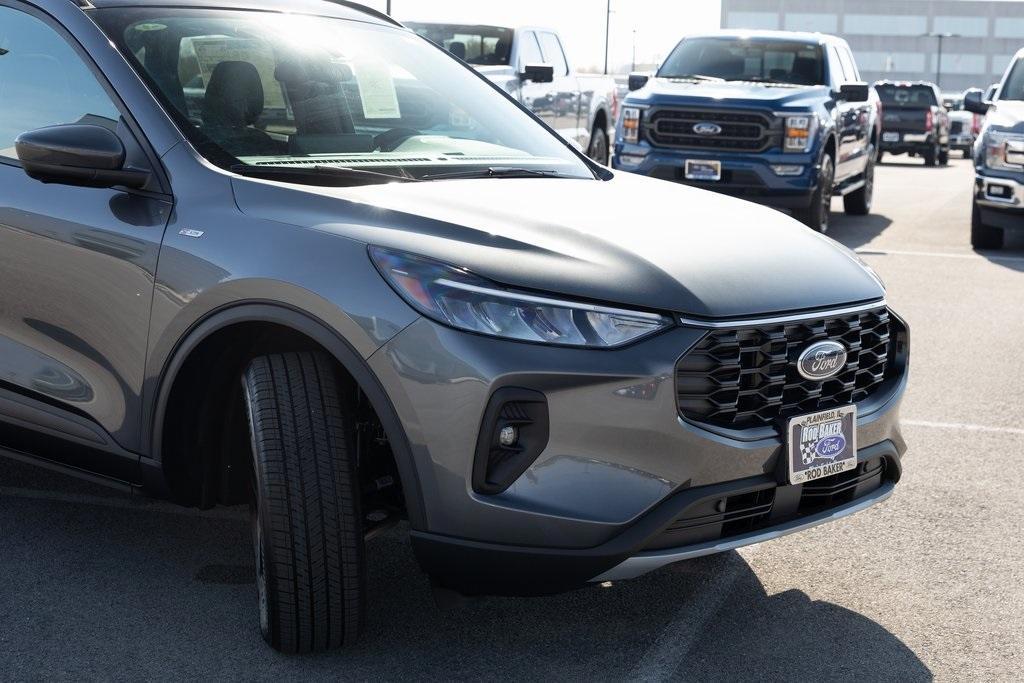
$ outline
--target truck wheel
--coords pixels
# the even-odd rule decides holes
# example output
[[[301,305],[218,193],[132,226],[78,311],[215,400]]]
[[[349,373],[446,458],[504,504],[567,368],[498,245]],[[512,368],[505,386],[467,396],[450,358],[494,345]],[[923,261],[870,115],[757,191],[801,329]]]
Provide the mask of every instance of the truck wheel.
[[[594,130],[591,137],[589,148],[587,153],[588,157],[600,164],[607,165],[609,160],[609,148],[607,132],[598,125]]]
[[[962,159],[966,159],[970,158],[971,154],[971,150],[969,148],[967,149],[962,150]]]
[[[976,202],[972,206],[971,233],[971,244],[974,249],[1001,249],[1003,245],[1003,229],[985,225],[982,221],[980,210]]]
[[[251,520],[256,561],[260,624],[263,637],[273,648],[288,654],[322,651],[354,643],[362,627],[365,605],[363,538],[350,414],[343,408],[332,363],[321,353],[302,352],[269,355],[255,359],[245,371],[242,380],[249,421],[253,458],[253,495]]]
[[[925,152],[924,157],[924,162],[926,166],[933,167],[935,166],[939,157],[939,147],[936,143],[932,148]]]
[[[879,150],[877,154],[877,164],[881,165],[883,163],[884,151],[880,150]]]
[[[949,156],[950,152],[949,148],[945,148],[940,151],[938,157],[938,161],[940,165],[944,166],[948,165],[949,161]]]
[[[819,232],[824,233],[828,230],[832,196],[834,188],[834,168],[831,156],[826,154],[823,158],[817,188],[813,194],[808,208],[794,211],[794,217],[812,229]]]
[[[843,197],[845,213],[852,215],[868,215],[871,211],[873,196],[873,187],[874,169],[873,152],[871,153],[864,172],[864,186],[857,190],[848,194]]]

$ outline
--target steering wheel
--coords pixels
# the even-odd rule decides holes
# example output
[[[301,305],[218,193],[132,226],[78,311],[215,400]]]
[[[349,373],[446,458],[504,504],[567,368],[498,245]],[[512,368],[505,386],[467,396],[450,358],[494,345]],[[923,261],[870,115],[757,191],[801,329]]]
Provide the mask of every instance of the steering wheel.
[[[418,130],[402,127],[396,127],[375,136],[374,141],[375,148],[382,152],[389,152],[393,151],[405,141],[410,138],[422,134]]]

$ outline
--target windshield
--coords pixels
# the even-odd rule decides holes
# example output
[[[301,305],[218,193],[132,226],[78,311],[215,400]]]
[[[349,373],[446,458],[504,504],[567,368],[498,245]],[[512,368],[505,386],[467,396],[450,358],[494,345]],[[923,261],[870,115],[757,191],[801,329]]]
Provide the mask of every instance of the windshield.
[[[934,90],[930,87],[923,85],[907,85],[881,84],[876,86],[876,90],[884,106],[891,106],[899,108],[926,108],[937,105]]]
[[[251,11],[150,8],[98,10],[101,25],[177,117],[179,125],[202,155],[223,168],[245,171],[248,166],[302,168],[301,176],[310,176],[309,169],[354,168],[408,179],[497,167],[544,171],[545,175],[595,178],[590,169],[559,140],[474,73],[416,35],[397,28],[339,19]],[[372,182],[373,173],[351,174],[350,178]]]
[[[474,65],[509,65],[513,38],[513,30],[507,28],[488,26],[481,26],[454,24],[429,24],[413,22],[406,22],[406,26],[460,58]]]
[[[799,85],[826,85],[822,51],[819,45],[786,41],[724,38],[695,38],[683,40],[674,50],[657,73],[660,78],[679,78],[708,77],[730,81],[770,82]]]
[[[1024,69],[1021,65],[1024,60],[1018,60],[1014,65],[1009,76],[1001,89],[997,87],[998,95],[998,100],[1014,100],[1019,101],[1024,100]],[[994,93],[989,98],[994,97]]]

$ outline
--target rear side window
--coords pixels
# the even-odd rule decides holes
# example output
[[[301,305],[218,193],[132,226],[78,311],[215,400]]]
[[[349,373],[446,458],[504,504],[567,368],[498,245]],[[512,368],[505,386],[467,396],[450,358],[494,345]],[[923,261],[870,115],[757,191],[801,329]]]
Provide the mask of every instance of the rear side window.
[[[510,54],[512,42],[512,29],[489,26],[450,24],[423,24],[414,22],[405,24],[420,35],[443,47],[454,55],[474,65],[508,65],[510,61]]]
[[[115,129],[120,115],[115,105],[81,58],[61,36],[39,19],[8,7],[0,7],[0,156],[15,159],[14,141],[21,133],[52,125],[75,123],[90,123]]]
[[[1024,100],[1024,66],[1021,65],[1024,60],[1017,60],[1013,66],[1011,72],[1004,85],[1001,89],[997,88],[999,100]]]
[[[934,90],[926,85],[906,85],[882,84],[875,87],[884,106],[889,106],[913,108],[925,108],[938,105]]]
[[[557,36],[548,32],[543,32],[539,34],[544,61],[554,67],[554,72],[556,76],[563,76],[568,74],[568,67],[564,52]]]

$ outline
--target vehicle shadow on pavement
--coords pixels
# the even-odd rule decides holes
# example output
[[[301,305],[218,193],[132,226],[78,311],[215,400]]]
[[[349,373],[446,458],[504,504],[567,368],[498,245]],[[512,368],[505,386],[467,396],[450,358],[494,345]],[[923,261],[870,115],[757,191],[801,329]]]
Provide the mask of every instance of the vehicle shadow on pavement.
[[[258,635],[247,523],[241,509],[236,516],[177,513],[131,506],[48,500],[44,492],[0,497],[0,575],[6,576],[0,598],[0,668],[9,680],[63,676],[75,679],[311,679],[610,679],[699,677],[703,679],[929,679],[929,670],[898,638],[867,617],[833,604],[814,601],[798,590],[769,595],[741,555],[730,553],[682,563],[638,579],[546,598],[484,598],[455,609],[438,610],[402,527],[368,544],[369,606],[365,638],[352,649],[315,656],[285,657],[270,650]],[[864,573],[863,590],[872,591],[869,574]],[[843,581],[853,580],[859,570],[853,567]]]
[[[827,236],[839,242],[849,248],[854,249],[869,243],[891,226],[894,222],[886,216],[874,213],[864,216],[851,216],[842,212],[834,205],[829,229]],[[841,207],[841,202],[837,205]]]

